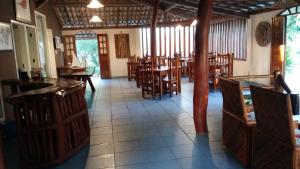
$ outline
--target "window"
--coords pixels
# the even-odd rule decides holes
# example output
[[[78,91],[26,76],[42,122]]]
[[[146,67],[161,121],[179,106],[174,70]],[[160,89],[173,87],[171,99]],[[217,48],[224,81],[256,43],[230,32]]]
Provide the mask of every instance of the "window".
[[[247,19],[236,19],[234,20],[229,20],[212,24],[211,24],[210,28],[209,41],[209,51],[211,52],[223,54],[230,53],[234,53],[234,59],[243,60],[247,59]],[[172,26],[170,27],[160,27],[156,29],[157,56],[169,56],[173,57],[175,52],[177,53],[181,53],[182,57],[187,57],[194,51],[195,45],[195,27],[189,26]],[[150,28],[140,28],[141,44],[142,48],[141,52],[141,56],[150,55]]]

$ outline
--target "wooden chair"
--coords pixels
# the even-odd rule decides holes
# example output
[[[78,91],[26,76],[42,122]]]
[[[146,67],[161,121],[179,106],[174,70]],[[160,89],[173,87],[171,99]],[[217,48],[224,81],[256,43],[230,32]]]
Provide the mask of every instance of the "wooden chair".
[[[223,99],[223,109],[222,126],[222,130],[223,134],[222,139],[224,147],[230,151],[244,166],[249,166],[251,161],[252,129],[256,124],[255,119],[251,115],[254,113],[250,113],[252,109],[251,106],[245,105],[241,87],[239,82],[223,78],[219,78]]]
[[[135,79],[136,77],[136,68],[137,60],[135,56],[131,56],[133,57],[128,57],[127,67],[128,73],[128,81],[131,81],[131,79]]]
[[[215,90],[216,89],[218,85],[218,77],[223,74],[224,75],[227,77],[232,77],[233,73],[233,54],[220,54],[214,55],[211,53],[208,54],[209,66],[209,84],[210,82],[213,86]]]
[[[195,63],[194,58],[192,58],[187,62],[187,66],[188,72],[189,82],[192,82],[194,79],[194,65]]]
[[[166,56],[160,56],[160,57],[161,62],[160,60],[161,64],[160,66],[166,66],[167,64],[167,60]]]
[[[292,110],[291,105],[290,96],[281,92],[277,92],[273,90],[266,89],[253,86],[250,86],[251,93],[253,101],[254,108],[257,121],[257,126],[253,131],[253,160],[252,164],[253,168],[271,168],[294,169],[300,169],[300,150],[299,141],[297,142],[296,140],[292,117]]]
[[[220,73],[222,74],[226,74],[228,78],[233,76],[233,55],[235,54],[226,53],[228,54],[217,54],[216,57],[216,64],[219,65]]]
[[[218,78],[220,74],[221,74],[219,69],[217,69],[216,62],[216,58],[217,57],[213,56],[208,58],[209,68],[209,83],[213,85],[213,86],[215,90],[218,84]]]
[[[166,76],[163,80],[163,86],[165,86],[166,91],[170,93],[170,96],[172,96],[173,92],[176,92],[176,96],[178,94],[179,90],[179,57],[173,57],[175,58],[170,58],[168,64],[169,69],[167,77]]]
[[[137,63],[135,69],[136,69],[135,73],[136,71],[136,85],[139,89],[141,87],[142,81],[142,73],[141,71],[142,67],[142,63],[144,59],[145,58],[137,58]]]
[[[143,98],[147,98],[147,94],[148,95],[150,94],[153,98],[154,100],[156,92],[158,87],[157,83],[155,79],[153,70],[152,63],[150,62],[146,59],[145,58],[142,62],[142,68],[141,72],[142,82],[141,84],[142,88],[142,94]]]

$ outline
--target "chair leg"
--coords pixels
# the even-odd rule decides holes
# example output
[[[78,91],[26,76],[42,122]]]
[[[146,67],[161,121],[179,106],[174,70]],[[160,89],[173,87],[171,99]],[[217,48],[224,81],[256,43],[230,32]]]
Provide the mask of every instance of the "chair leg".
[[[170,97],[172,97],[173,90],[173,86],[171,80],[169,83]]]

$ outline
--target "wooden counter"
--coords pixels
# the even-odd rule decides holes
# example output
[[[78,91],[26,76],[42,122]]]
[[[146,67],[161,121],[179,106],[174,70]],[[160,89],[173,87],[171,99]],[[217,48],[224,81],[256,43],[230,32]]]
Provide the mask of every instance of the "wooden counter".
[[[18,145],[22,168],[46,168],[52,165],[61,163],[76,153],[85,145],[89,143],[90,135],[90,129],[87,105],[84,97],[85,89],[85,85],[83,82],[72,80],[57,80],[51,79],[43,81],[29,81],[27,82],[15,80],[7,80],[2,82],[3,85],[10,85],[14,88],[19,88],[19,90],[24,91],[12,95],[5,99],[14,106],[14,115],[16,120]]]

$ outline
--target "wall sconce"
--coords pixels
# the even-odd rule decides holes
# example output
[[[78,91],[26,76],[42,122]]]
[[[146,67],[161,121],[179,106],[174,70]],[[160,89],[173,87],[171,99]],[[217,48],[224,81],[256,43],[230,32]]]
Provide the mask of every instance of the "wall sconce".
[[[285,45],[281,44],[283,45],[280,45],[279,49],[280,47],[279,51],[280,49],[280,58],[281,62],[283,62],[285,58]]]

